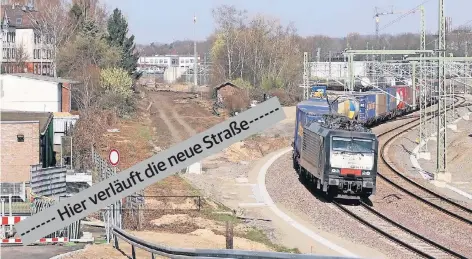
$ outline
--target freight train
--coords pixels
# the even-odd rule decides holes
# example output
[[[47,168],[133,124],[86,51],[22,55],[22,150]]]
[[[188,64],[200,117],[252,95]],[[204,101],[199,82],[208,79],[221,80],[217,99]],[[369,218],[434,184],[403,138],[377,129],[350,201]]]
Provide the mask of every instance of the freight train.
[[[331,198],[365,198],[375,193],[377,169],[378,149],[378,141],[375,135],[365,126],[339,114],[333,116],[329,103],[322,99],[305,101],[297,105],[297,119],[295,135],[293,145],[293,167],[299,175],[301,179],[315,185],[317,189],[321,190]]]
[[[330,197],[347,198],[365,198],[375,193],[376,185],[378,150],[378,140],[369,128],[375,125],[409,113],[418,108],[412,106],[413,96],[412,88],[405,86],[394,86],[385,88],[381,90],[357,93],[339,97],[334,100],[328,100],[326,90],[321,86],[313,86],[311,98],[298,104],[296,108],[296,120],[292,155],[293,167],[303,180],[308,180]],[[419,103],[419,96],[415,96],[417,103]]]

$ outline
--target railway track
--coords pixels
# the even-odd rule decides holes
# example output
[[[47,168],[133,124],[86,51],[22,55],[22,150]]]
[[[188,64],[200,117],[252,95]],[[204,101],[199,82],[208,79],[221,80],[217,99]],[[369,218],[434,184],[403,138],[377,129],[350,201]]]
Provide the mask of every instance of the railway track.
[[[333,200],[333,204],[338,208],[356,219],[365,225],[409,250],[425,258],[451,258],[451,256],[455,258],[467,258],[449,249],[414,232],[383,215],[368,205],[361,201],[360,206],[355,206],[345,205]]]
[[[395,128],[378,135],[379,138],[387,136],[390,136],[383,145],[380,151],[380,156],[383,162],[388,167],[389,171],[378,172],[378,176],[396,188],[397,188],[418,200],[452,217],[469,225],[472,225],[472,210],[461,204],[437,193],[431,190],[406,176],[394,167],[391,162],[390,163],[386,157],[386,147],[398,137],[400,133],[413,128],[420,124],[415,122],[411,122]],[[463,99],[456,107],[464,104],[466,99]]]
[[[336,207],[359,221],[363,224],[405,248],[425,258],[468,258],[439,244],[397,223],[368,205],[364,201],[360,201],[360,206],[353,206],[342,204],[335,200],[331,201]],[[387,160],[384,155],[386,146],[399,136],[399,134],[420,125],[415,121],[411,121],[382,133],[377,137],[384,137],[391,133],[392,136],[386,140],[381,149],[381,158],[385,165],[390,169],[391,173],[378,173],[379,177],[411,196],[467,224],[471,224],[472,211],[464,206],[443,196],[432,191],[407,177],[393,167]],[[472,104],[466,104],[465,98],[459,97],[455,99],[459,102],[455,107],[471,106]],[[431,116],[434,112],[427,112],[427,116]],[[432,116],[426,119],[431,120]]]

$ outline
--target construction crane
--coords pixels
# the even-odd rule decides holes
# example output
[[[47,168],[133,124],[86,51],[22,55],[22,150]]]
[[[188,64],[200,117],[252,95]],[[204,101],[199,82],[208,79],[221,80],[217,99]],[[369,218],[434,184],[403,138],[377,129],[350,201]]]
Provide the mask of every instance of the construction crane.
[[[393,6],[390,6],[391,10],[387,12],[380,12],[380,8],[379,7],[375,7],[375,12],[374,17],[376,25],[376,37],[377,47],[379,47],[379,35],[380,27],[379,29],[380,16],[385,15],[401,14],[410,13],[412,12],[412,10],[406,11],[393,11]]]

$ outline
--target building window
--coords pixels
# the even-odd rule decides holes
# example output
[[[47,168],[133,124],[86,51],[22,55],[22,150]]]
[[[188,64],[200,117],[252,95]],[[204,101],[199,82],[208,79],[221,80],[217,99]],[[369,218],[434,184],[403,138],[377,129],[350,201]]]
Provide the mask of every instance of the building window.
[[[23,134],[19,134],[18,136],[17,134],[17,142],[24,142],[24,135]]]
[[[17,17],[16,22],[17,25],[21,25],[22,21],[22,18],[18,18]]]

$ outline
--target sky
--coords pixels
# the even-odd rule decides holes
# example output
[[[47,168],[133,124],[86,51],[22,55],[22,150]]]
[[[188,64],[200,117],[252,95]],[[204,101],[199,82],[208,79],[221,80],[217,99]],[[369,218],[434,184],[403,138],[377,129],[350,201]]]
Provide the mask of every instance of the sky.
[[[380,7],[382,11],[390,11],[407,12],[424,2],[426,30],[430,32],[437,32],[438,20],[439,0],[316,0],[182,0],[178,1],[152,0],[103,0],[109,9],[120,8],[128,20],[130,33],[135,35],[135,42],[141,44],[147,44],[152,42],[169,43],[178,40],[194,39],[205,40],[215,29],[211,9],[223,4],[233,5],[240,9],[246,9],[250,15],[259,13],[279,18],[285,24],[293,22],[300,35],[305,36],[320,34],[330,36],[343,37],[350,33],[357,32],[363,34],[375,34],[374,7]],[[384,28],[382,28],[403,15],[401,14],[385,15],[380,17],[380,33],[420,32],[420,12],[417,11]],[[465,24],[472,25],[472,17],[469,12],[472,8],[472,0],[445,0],[445,15],[452,17],[452,28]],[[193,24],[194,13],[197,18],[197,24]]]

